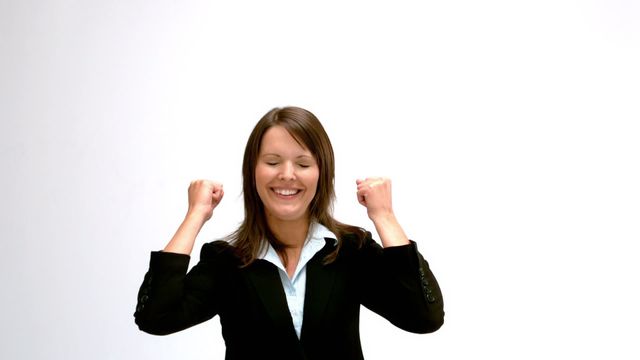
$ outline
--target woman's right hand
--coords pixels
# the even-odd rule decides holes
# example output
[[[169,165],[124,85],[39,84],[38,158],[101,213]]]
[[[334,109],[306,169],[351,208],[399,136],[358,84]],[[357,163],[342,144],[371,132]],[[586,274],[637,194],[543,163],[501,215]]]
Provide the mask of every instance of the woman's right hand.
[[[211,218],[213,211],[224,197],[223,184],[207,180],[196,180],[191,182],[188,191],[188,195],[189,207],[187,216],[192,215],[192,216],[201,217],[203,222],[205,222]]]
[[[220,202],[224,194],[222,184],[206,180],[197,180],[191,182],[188,191],[189,208],[186,217],[168,244],[165,246],[164,251],[169,252],[190,255],[197,236],[205,222],[211,218],[214,209]]]

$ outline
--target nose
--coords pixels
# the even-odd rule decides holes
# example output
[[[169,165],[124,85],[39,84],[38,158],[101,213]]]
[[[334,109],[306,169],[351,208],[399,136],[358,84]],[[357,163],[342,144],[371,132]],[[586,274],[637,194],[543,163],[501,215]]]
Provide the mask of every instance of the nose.
[[[293,164],[289,162],[284,162],[279,175],[280,180],[294,180],[295,178],[295,169]]]

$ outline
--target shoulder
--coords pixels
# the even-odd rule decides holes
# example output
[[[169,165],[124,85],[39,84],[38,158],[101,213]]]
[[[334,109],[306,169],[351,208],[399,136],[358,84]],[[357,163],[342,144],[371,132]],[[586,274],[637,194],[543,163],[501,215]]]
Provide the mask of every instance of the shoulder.
[[[239,262],[235,252],[235,247],[226,241],[222,240],[216,240],[203,245],[200,252],[200,261],[205,262],[209,261],[226,262],[234,263]]]
[[[367,231],[363,229],[358,229],[361,231],[350,232],[342,235],[339,240],[340,244],[340,254],[344,256],[345,255],[352,255],[364,252],[366,252],[379,247],[377,243],[373,238],[371,232]]]

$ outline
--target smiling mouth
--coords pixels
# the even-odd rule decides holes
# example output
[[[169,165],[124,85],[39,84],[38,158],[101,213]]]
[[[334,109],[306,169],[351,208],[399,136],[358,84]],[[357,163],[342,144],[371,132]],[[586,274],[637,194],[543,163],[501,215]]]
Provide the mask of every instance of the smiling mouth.
[[[277,195],[280,197],[288,198],[293,197],[299,194],[302,190],[300,189],[284,189],[272,188],[271,190]]]

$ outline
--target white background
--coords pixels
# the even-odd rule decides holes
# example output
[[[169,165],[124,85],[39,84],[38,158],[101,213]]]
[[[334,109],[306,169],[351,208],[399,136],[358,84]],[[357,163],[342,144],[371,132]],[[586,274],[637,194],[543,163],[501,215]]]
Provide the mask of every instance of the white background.
[[[365,310],[361,324],[364,352],[367,359],[559,359],[564,358],[639,359],[638,251],[640,208],[640,131],[640,5],[632,0],[550,1],[254,1],[17,1],[0,1],[0,280],[0,359],[220,359],[224,348],[217,319],[171,336],[155,337],[138,331],[133,321],[137,290],[148,264],[149,251],[164,247],[186,211],[186,189],[191,178],[209,178],[224,182],[226,197],[197,241],[196,248],[233,230],[241,219],[240,166],[244,144],[255,122],[272,107],[292,104],[310,109],[324,123],[337,153],[337,218],[374,230],[355,196],[355,178],[381,174],[394,180],[394,205],[399,219],[432,266],[444,292],[446,320],[442,330],[430,335],[408,334]]]

